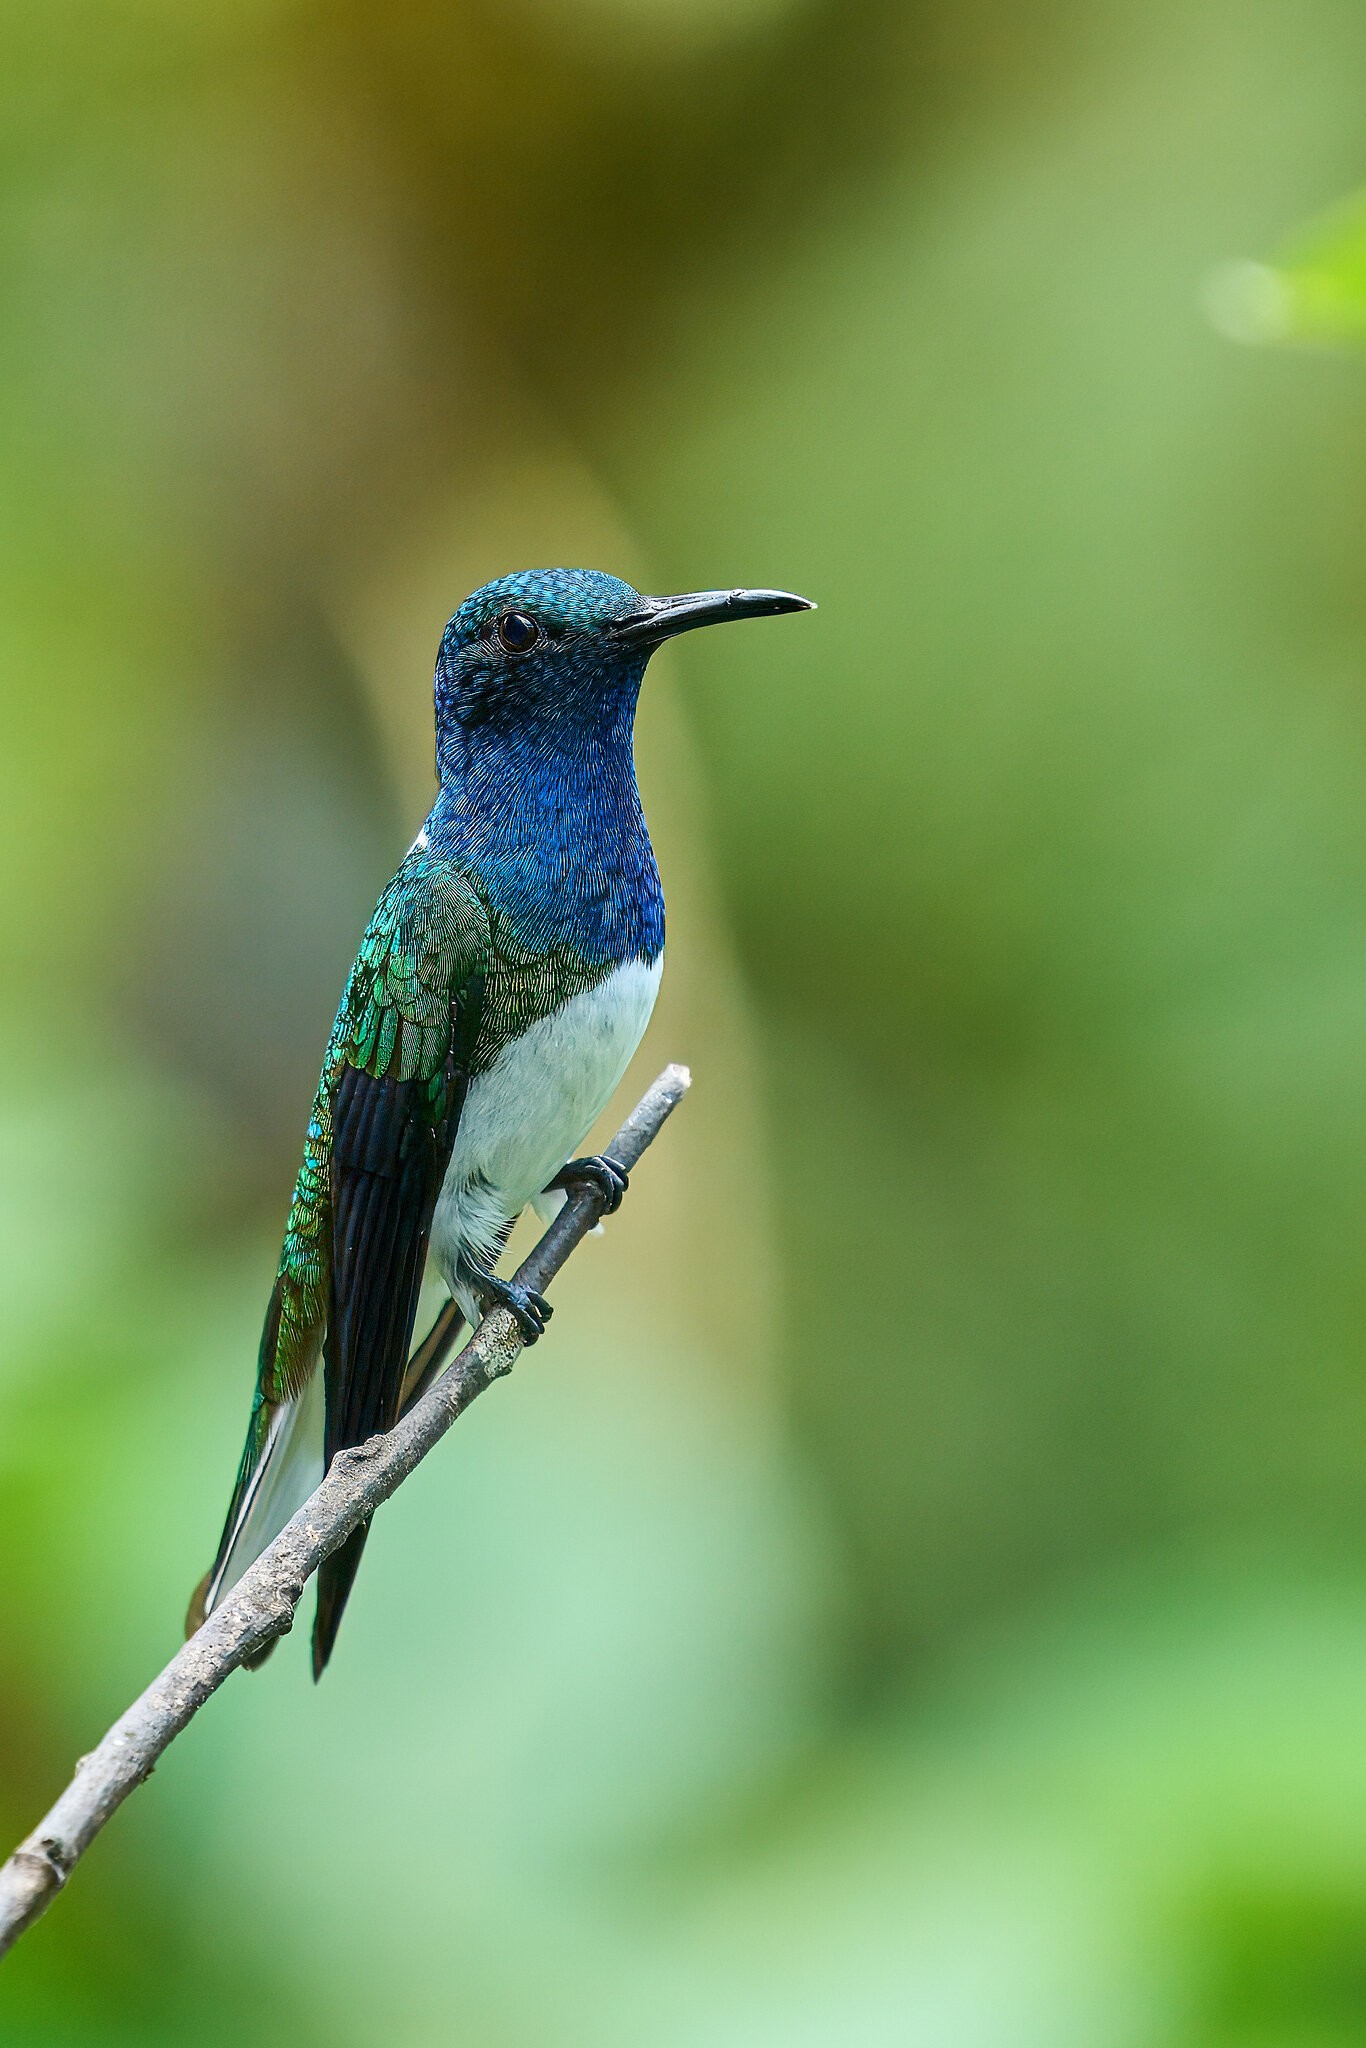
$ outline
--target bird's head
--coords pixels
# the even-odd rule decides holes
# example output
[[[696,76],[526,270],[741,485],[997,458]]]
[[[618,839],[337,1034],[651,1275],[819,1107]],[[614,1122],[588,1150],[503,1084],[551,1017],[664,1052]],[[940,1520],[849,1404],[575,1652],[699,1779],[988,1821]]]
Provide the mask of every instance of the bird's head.
[[[550,728],[600,731],[622,724],[628,735],[643,672],[652,651],[666,639],[700,626],[811,608],[809,600],[782,591],[738,589],[652,599],[606,573],[559,568],[515,573],[486,585],[467,598],[445,628],[437,661],[435,683],[439,753],[446,738]]]

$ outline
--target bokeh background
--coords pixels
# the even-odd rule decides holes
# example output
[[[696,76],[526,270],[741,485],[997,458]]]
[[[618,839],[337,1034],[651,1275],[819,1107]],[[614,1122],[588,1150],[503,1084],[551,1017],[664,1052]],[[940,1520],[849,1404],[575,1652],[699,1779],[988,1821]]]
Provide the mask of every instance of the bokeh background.
[[[819,598],[818,614],[687,640],[651,668],[640,767],[672,903],[667,990],[633,1079],[685,1058],[697,1085],[618,1221],[566,1273],[553,1338],[475,1410],[379,1520],[333,1669],[315,1694],[299,1641],[211,1703],[2,1973],[6,2048],[277,2048],[1343,2048],[1366,2041],[1366,370],[1366,215],[1343,202],[1366,174],[1366,12],[1345,0],[330,0],[178,8],[163,0],[7,0],[0,45],[0,1818],[14,1839],[175,1644],[186,1594],[211,1554],[243,1431],[258,1329],[321,1045],[359,928],[429,798],[431,659],[447,612],[486,575],[547,561],[607,567],[650,589],[777,582]]]

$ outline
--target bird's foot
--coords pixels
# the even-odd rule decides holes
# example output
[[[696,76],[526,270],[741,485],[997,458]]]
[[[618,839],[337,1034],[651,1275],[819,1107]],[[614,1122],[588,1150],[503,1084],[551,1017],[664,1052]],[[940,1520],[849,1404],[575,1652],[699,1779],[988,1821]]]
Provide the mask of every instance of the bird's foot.
[[[485,1311],[494,1306],[505,1307],[517,1321],[526,1345],[534,1344],[543,1333],[553,1313],[552,1305],[539,1293],[491,1273],[479,1273],[476,1282]]]
[[[571,1193],[575,1185],[587,1184],[602,1196],[602,1215],[607,1216],[616,1213],[629,1186],[629,1173],[619,1162],[604,1154],[573,1159],[566,1164],[550,1183],[550,1188],[562,1188]]]

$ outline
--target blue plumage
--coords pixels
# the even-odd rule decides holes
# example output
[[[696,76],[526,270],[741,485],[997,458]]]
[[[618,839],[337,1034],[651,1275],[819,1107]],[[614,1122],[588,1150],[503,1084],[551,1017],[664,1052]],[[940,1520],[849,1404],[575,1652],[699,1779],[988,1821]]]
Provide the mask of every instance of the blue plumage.
[[[477,874],[489,900],[508,916],[517,939],[532,949],[571,947],[582,959],[604,966],[657,957],[664,943],[664,899],[636,783],[632,744],[635,710],[651,647],[611,638],[611,625],[638,613],[644,601],[628,584],[599,572],[559,570],[518,574],[490,585],[465,602],[446,627],[436,665],[435,690],[440,795],[427,824],[430,845]],[[508,610],[535,619],[543,638],[519,657],[511,687],[506,656],[489,629]]]
[[[729,591],[655,600],[598,571],[524,571],[486,586],[462,604],[443,633],[434,677],[439,797],[368,925],[329,1041],[262,1342],[251,1430],[217,1557],[190,1608],[194,1626],[307,1497],[338,1450],[391,1427],[455,1329],[451,1312],[413,1360],[408,1351],[427,1254],[471,1322],[497,1302],[510,1308],[531,1342],[543,1331],[550,1305],[494,1273],[511,1224],[528,1203],[576,1179],[592,1178],[616,1203],[625,1179],[610,1161],[570,1158],[609,1099],[648,1022],[662,966],[665,904],[636,784],[631,733],[648,656],[666,638],[701,625],[806,608],[806,601],[778,591]],[[363,1527],[320,1570],[314,1673],[326,1664],[365,1539]]]

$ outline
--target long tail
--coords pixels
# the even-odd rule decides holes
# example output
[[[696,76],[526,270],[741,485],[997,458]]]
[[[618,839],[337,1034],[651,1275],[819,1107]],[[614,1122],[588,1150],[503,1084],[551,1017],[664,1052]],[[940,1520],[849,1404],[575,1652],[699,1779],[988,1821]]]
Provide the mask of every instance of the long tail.
[[[370,1525],[368,1521],[356,1529],[351,1536],[319,1569],[317,1607],[313,1636],[313,1671],[315,1680],[320,1678],[330,1657],[353,1582],[360,1563]],[[409,1359],[400,1395],[399,1417],[406,1413],[434,1381],[464,1325],[464,1315],[454,1300],[448,1300],[439,1312],[427,1337]]]
[[[324,1396],[322,1372],[315,1369],[298,1395],[276,1403],[257,1395],[237,1481],[214,1562],[192,1597],[186,1621],[187,1633],[195,1630],[315,1490],[323,1476]]]
[[[258,1395],[237,1480],[214,1563],[194,1591],[186,1618],[187,1635],[195,1630],[309,1497],[324,1476],[324,1383],[322,1371],[315,1369],[299,1395],[275,1404]],[[319,1569],[312,1669],[316,1680],[328,1662],[369,1530],[367,1521]],[[400,1414],[406,1413],[434,1381],[462,1329],[465,1319],[454,1301],[446,1301],[431,1330],[408,1363],[400,1399]],[[254,1668],[271,1653],[273,1643],[252,1662]]]
[[[318,1571],[317,1601],[312,1643],[312,1667],[315,1682],[320,1679],[329,1659],[370,1529],[369,1521],[358,1526],[336,1552],[324,1560]]]

